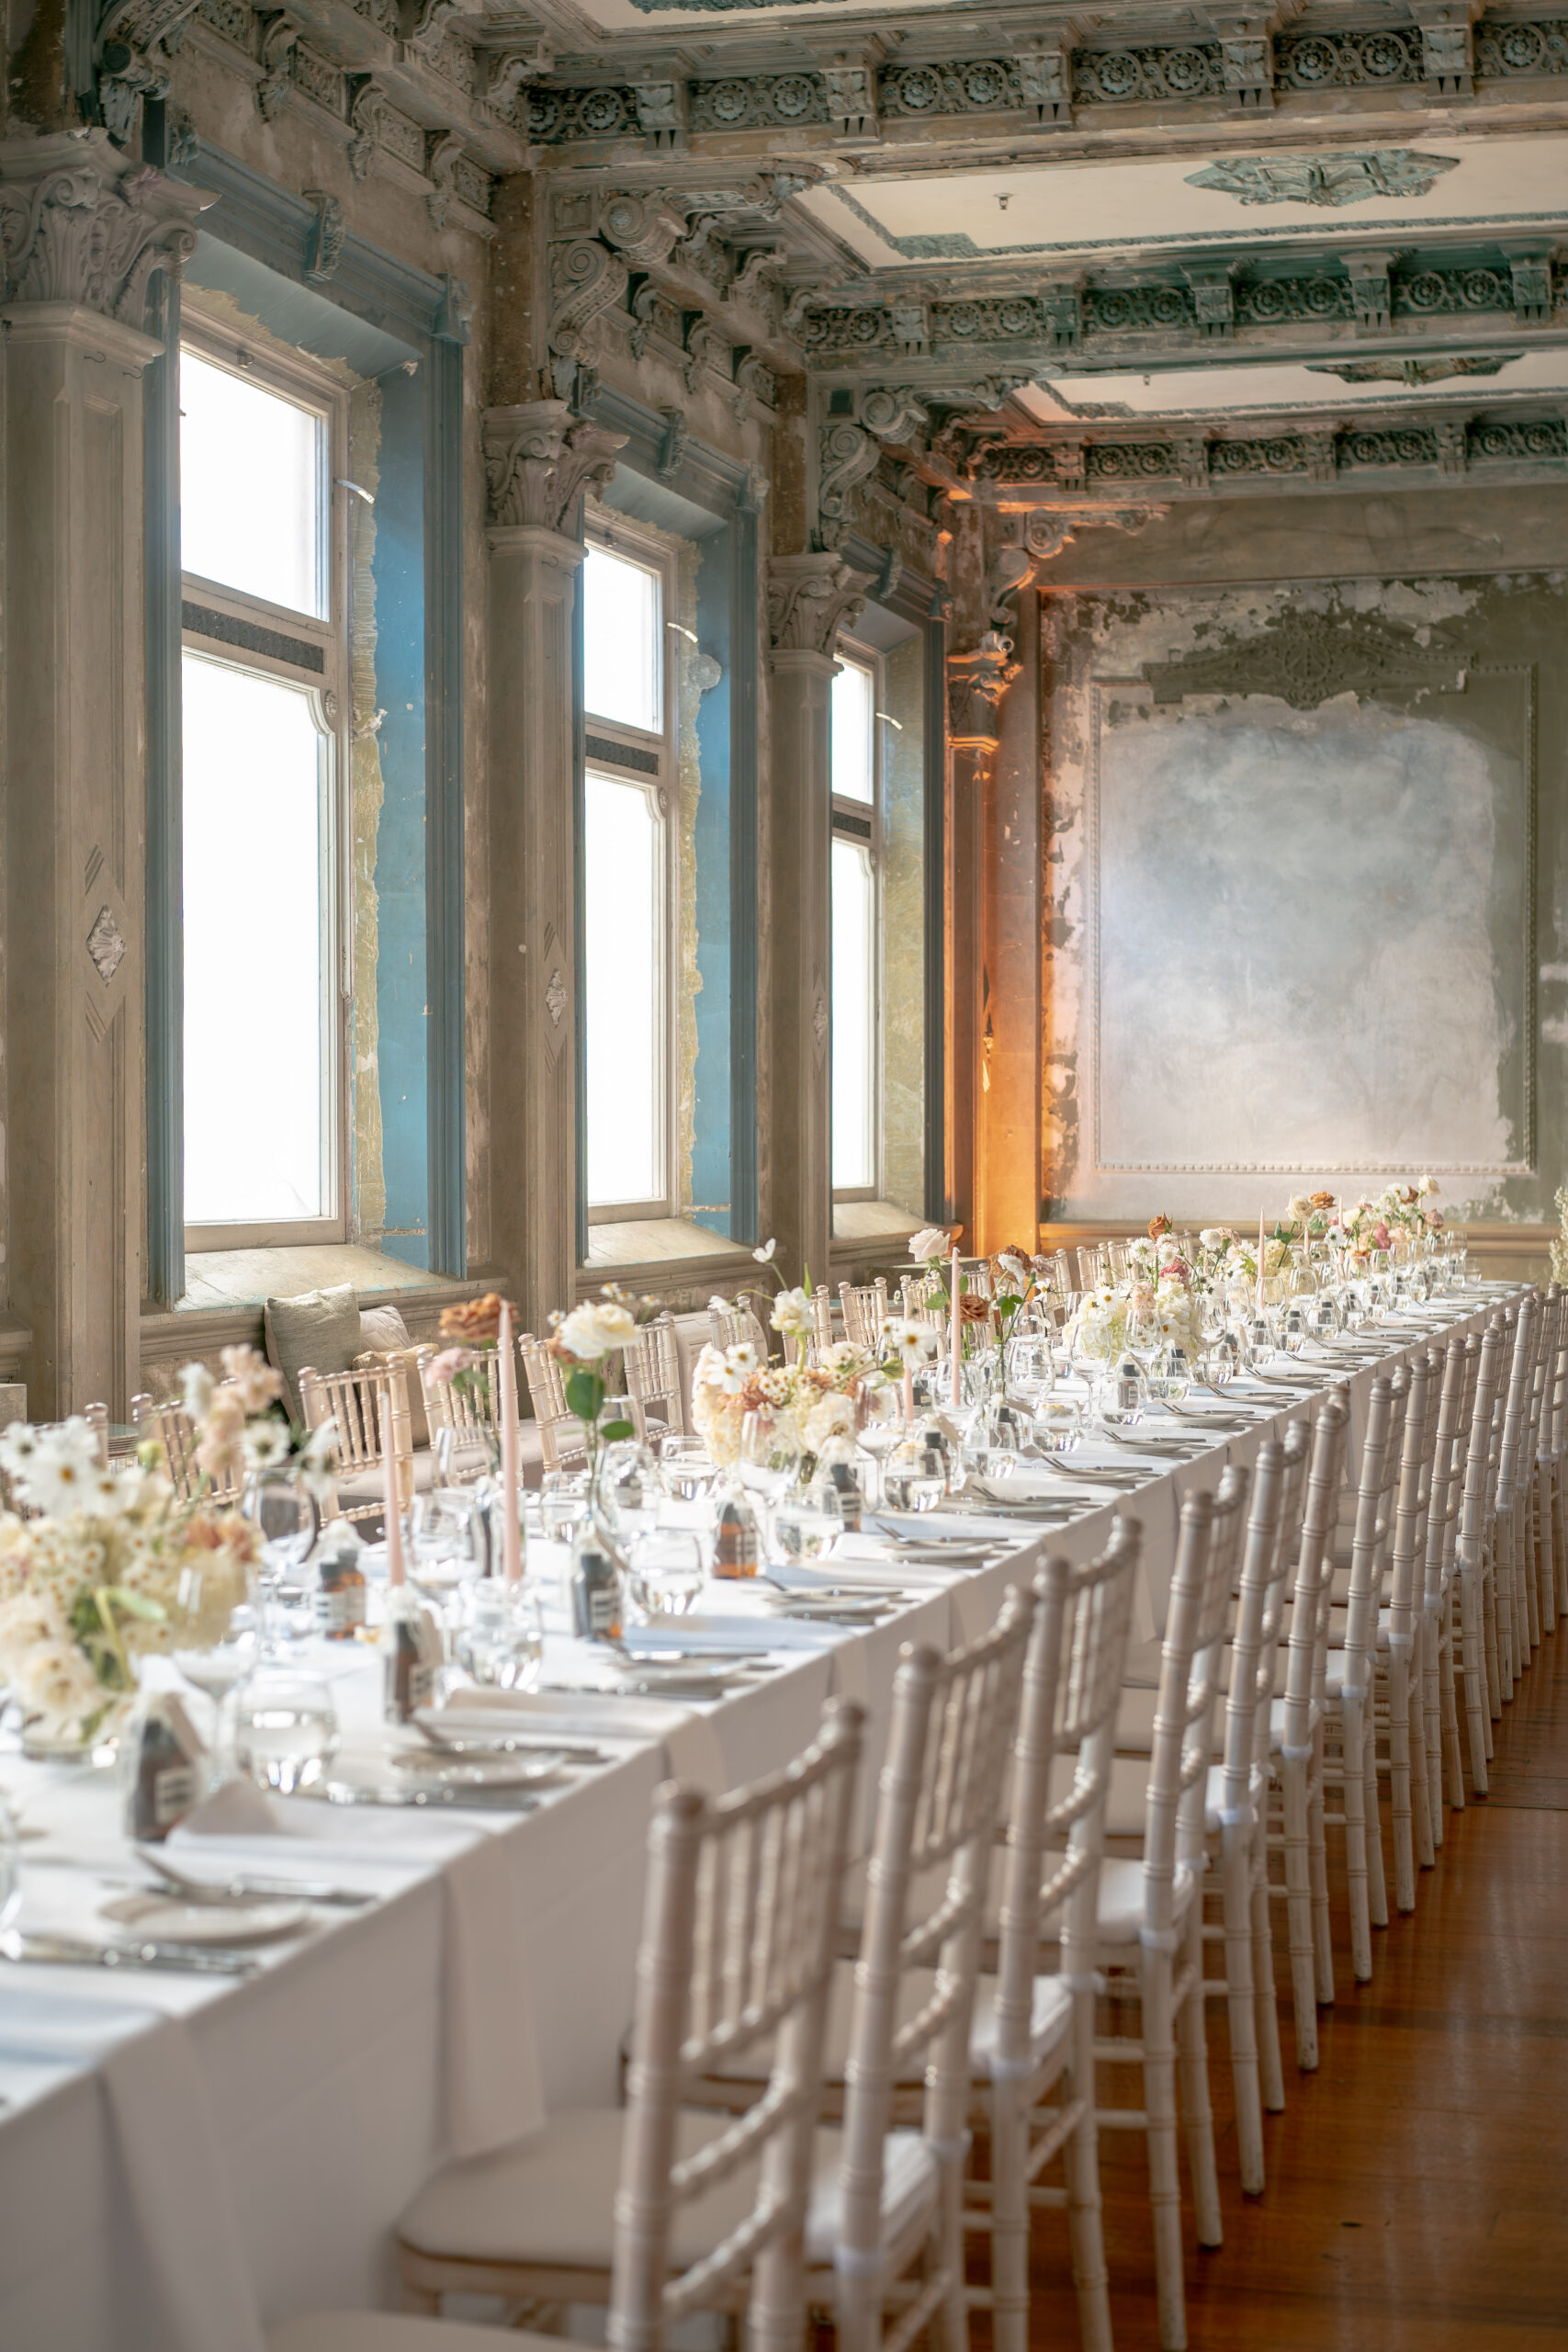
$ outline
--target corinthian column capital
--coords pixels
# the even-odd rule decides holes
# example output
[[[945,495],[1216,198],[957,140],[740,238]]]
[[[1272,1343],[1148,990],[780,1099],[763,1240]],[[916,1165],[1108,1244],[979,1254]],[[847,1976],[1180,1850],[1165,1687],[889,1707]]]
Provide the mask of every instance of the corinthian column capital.
[[[579,493],[588,485],[606,486],[615,471],[615,457],[626,438],[588,421],[575,418],[566,401],[552,399],[489,409],[483,418],[483,441],[490,524],[494,527],[536,526],[559,534],[570,521]]]
[[[177,272],[195,248],[197,218],[216,198],[126,158],[101,130],[79,137],[65,135],[0,141],[0,258],[4,270],[3,299],[7,306],[44,304],[86,309],[139,330],[143,321],[148,279],[160,267]]]
[[[804,553],[771,558],[768,568],[767,609],[770,640],[773,652],[809,651],[831,659],[840,628],[852,628],[862,612],[869,580],[831,553]]]

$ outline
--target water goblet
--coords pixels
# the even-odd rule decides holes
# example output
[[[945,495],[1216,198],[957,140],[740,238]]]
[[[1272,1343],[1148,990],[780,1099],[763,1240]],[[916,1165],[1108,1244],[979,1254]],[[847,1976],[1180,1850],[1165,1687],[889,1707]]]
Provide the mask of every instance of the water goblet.
[[[320,1785],[339,1744],[338,1721],[327,1684],[320,1679],[265,1659],[235,1691],[235,1754],[238,1769],[263,1787],[288,1796]]]
[[[829,1552],[844,1530],[843,1511],[836,1487],[829,1480],[818,1478],[807,1492],[794,1487],[781,1498],[773,1516],[773,1535],[776,1556],[790,1566],[807,1565]]]
[[[934,1510],[949,1488],[947,1464],[940,1448],[925,1443],[918,1431],[900,1442],[885,1464],[884,1491],[886,1506],[895,1510],[919,1513]]]
[[[250,1580],[233,1566],[216,1560],[211,1565],[191,1564],[182,1569],[169,1610],[173,1661],[182,1677],[208,1698],[213,1708],[213,1731],[209,1747],[213,1783],[233,1776],[232,1728],[226,1705],[230,1693],[252,1673],[259,1657],[260,1635]]]
[[[628,1596],[644,1621],[687,1613],[700,1596],[705,1578],[702,1545],[696,1533],[687,1528],[658,1526],[640,1532],[631,1542],[626,1557]]]
[[[461,1588],[458,1617],[453,1638],[454,1661],[471,1682],[483,1688],[533,1690],[539,1681],[543,1657],[543,1623],[540,1596],[536,1584],[525,1577],[512,1584],[494,1577],[477,1578]]]
[[[556,1470],[545,1473],[542,1482],[539,1509],[541,1531],[546,1540],[570,1543],[578,1522],[586,1515],[588,1505],[588,1480],[584,1472]]]
[[[673,1434],[661,1441],[658,1471],[665,1495],[672,1500],[690,1502],[705,1498],[711,1491],[718,1471],[702,1438]]]
[[[1097,1415],[1102,1426],[1111,1430],[1129,1429],[1145,1417],[1148,1400],[1147,1378],[1134,1358],[1125,1355],[1117,1361],[1101,1381],[1096,1401]]]
[[[1081,1442],[1083,1431],[1081,1408],[1077,1400],[1057,1390],[1042,1397],[1036,1405],[1033,1420],[1032,1438],[1037,1452],[1049,1455],[1066,1453]]]
[[[262,1555],[258,1577],[262,1598],[261,1647],[265,1655],[276,1655],[283,1642],[310,1627],[298,1627],[283,1614],[282,1598],[285,1586],[291,1583],[313,1549],[321,1531],[321,1508],[303,1482],[288,1472],[254,1476],[247,1483],[241,1503],[242,1514],[254,1525],[261,1541]]]

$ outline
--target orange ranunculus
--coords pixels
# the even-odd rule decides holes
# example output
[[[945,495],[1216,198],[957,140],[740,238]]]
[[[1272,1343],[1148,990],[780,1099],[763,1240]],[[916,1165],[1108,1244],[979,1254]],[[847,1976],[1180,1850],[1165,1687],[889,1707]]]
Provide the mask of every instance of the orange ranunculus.
[[[1316,1191],[1309,1196],[1311,1208],[1315,1212],[1328,1212],[1336,1206],[1336,1196],[1327,1191]]]
[[[960,1294],[960,1309],[962,1320],[965,1322],[984,1322],[990,1313],[990,1301],[971,1293]]]
[[[1149,1238],[1157,1241],[1164,1234],[1170,1230],[1172,1222],[1169,1216],[1162,1213],[1151,1218],[1148,1223],[1147,1229]]]
[[[491,1292],[442,1310],[439,1326],[442,1338],[449,1341],[472,1347],[492,1345],[498,1340],[502,1301],[499,1294]],[[515,1306],[512,1310],[513,1329],[519,1324]]]

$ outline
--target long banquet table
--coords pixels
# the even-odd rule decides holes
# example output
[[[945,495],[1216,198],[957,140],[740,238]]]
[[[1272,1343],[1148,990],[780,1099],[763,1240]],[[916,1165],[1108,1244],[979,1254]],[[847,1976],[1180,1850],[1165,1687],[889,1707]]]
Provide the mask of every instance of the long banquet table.
[[[241,1815],[214,1799],[206,1833],[176,1829],[168,1851],[189,1867],[325,1877],[378,1897],[361,1910],[317,1910],[309,1933],[257,1951],[263,1965],[245,1980],[0,1962],[0,2331],[8,2352],[262,2352],[266,2325],[302,2310],[389,2304],[398,2211],[439,2162],[504,2143],[565,2104],[615,2098],[621,2040],[629,2017],[649,1799],[667,1772],[732,1786],[805,1747],[830,1692],[855,1696],[870,1707],[870,1792],[901,1644],[971,1637],[1047,1551],[1083,1560],[1100,1549],[1118,1509],[1143,1521],[1145,1567],[1135,1638],[1160,1630],[1182,1495],[1214,1485],[1225,1462],[1247,1463],[1302,1403],[1239,1386],[1225,1393],[1258,1419],[1176,1467],[1155,1460],[1134,1494],[1091,1492],[1068,1524],[964,1517],[960,1532],[995,1533],[988,1565],[896,1570],[919,1597],[869,1628],[768,1618],[746,1587],[708,1587],[700,1615],[748,1615],[742,1637],[776,1654],[768,1672],[704,1705],[601,1702],[592,1735],[609,1760],[543,1792],[532,1810],[442,1813],[344,1808],[240,1793]],[[0,1744],[0,1782],[23,1822],[21,1926],[91,1930],[98,1905],[142,1881],[119,1826],[113,1777],[28,1763]],[[378,1662],[364,1649],[318,1645],[310,1666],[332,1676],[346,1742],[378,1740]],[[1434,1340],[1483,1325],[1513,1288],[1495,1285],[1420,1310]],[[1348,1376],[1357,1438],[1371,1379],[1428,1340],[1403,1337]],[[575,1645],[549,1637],[547,1670]]]

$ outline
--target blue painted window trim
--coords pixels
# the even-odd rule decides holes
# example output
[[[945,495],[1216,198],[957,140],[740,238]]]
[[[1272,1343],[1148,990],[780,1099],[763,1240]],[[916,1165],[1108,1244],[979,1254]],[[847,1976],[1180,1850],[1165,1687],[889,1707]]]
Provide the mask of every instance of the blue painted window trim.
[[[462,347],[468,337],[457,288],[347,233],[330,281],[305,278],[316,209],[205,141],[180,175],[222,199],[202,217],[204,231],[410,345],[418,356],[423,403],[426,1034],[429,1270],[453,1276],[466,1274],[463,708]],[[148,791],[147,982],[149,1295],[155,1305],[172,1306],[184,1291],[182,1057],[183,1000],[180,967],[179,555],[177,500],[177,368],[166,356],[149,371],[147,405]],[[154,330],[177,351],[178,286],[153,280]]]

